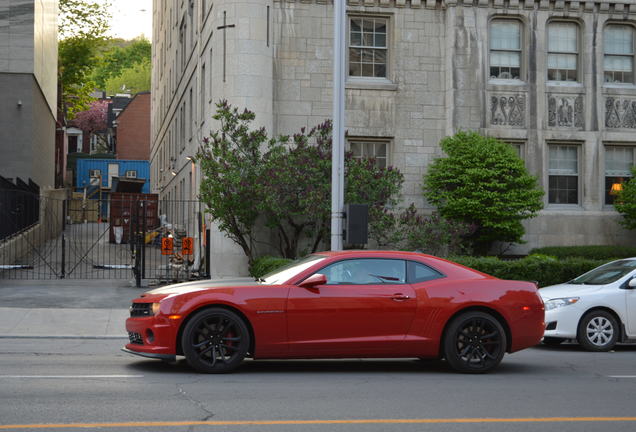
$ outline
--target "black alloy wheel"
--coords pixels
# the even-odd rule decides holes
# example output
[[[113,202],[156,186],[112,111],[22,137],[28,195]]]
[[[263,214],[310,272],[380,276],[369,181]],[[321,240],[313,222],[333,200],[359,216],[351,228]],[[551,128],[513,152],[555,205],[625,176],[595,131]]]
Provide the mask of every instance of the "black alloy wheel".
[[[443,351],[446,359],[451,367],[458,372],[467,373],[485,373],[496,367],[501,361],[506,351],[506,333],[499,321],[490,314],[477,311],[469,311],[458,316],[451,321],[444,336],[443,345]]]
[[[246,355],[250,345],[250,336],[249,331],[243,319],[234,312],[221,308],[211,308],[197,312],[189,321],[184,329],[182,337],[182,346],[187,362],[196,370],[203,373],[227,373],[238,367]]]

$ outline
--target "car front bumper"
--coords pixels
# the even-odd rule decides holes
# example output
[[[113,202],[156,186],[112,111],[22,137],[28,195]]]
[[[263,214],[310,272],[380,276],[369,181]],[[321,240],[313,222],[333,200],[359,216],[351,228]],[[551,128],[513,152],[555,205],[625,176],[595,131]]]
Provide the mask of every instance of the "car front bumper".
[[[126,327],[129,337],[129,342],[122,350],[129,353],[149,358],[154,358],[173,361],[177,353],[176,341],[179,323],[171,321],[167,317],[160,315],[161,316],[139,317],[131,317],[126,320]]]
[[[577,336],[578,325],[582,315],[583,311],[578,304],[574,304],[551,310],[545,312],[546,329],[544,333],[544,337],[551,337],[565,339],[575,339]]]

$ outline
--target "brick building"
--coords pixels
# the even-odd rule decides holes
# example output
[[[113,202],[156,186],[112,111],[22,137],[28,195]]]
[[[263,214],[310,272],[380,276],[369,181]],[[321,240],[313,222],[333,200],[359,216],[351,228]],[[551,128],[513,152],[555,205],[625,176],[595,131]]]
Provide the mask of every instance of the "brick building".
[[[536,218],[526,222],[526,243],[510,250],[521,254],[537,246],[587,244],[632,244],[636,236],[618,226],[619,217],[612,204],[611,185],[631,175],[636,149],[636,77],[634,67],[636,32],[636,5],[630,0],[551,1],[542,0],[348,0],[346,109],[349,148],[358,156],[375,156],[379,162],[397,166],[405,174],[404,205],[414,202],[419,208],[430,209],[421,194],[421,181],[429,163],[442,154],[438,142],[462,128],[497,137],[512,144],[545,191],[544,210]],[[225,97],[231,104],[256,111],[258,125],[265,126],[271,135],[286,134],[318,124],[332,115],[333,5],[327,0],[180,1],[155,0],[153,50],[152,187],[166,197],[195,197],[199,175],[186,157],[195,153],[200,139],[217,126],[211,119],[215,102]],[[245,269],[241,252],[218,232],[212,238],[212,274],[234,274]]]
[[[116,120],[116,158],[128,160],[149,160],[150,148],[150,108],[151,96],[150,92],[144,92],[136,94],[119,114]]]

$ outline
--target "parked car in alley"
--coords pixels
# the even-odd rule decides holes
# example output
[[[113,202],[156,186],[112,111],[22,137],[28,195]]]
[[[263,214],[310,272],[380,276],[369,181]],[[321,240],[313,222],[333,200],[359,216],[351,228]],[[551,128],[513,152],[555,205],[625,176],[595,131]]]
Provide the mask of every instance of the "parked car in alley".
[[[246,356],[256,359],[287,358],[445,358],[450,366],[457,371],[471,373],[488,372],[498,365],[506,352],[511,353],[540,343],[545,324],[543,305],[535,284],[530,282],[502,280],[442,259],[418,253],[382,251],[319,252],[297,261],[258,280],[245,279],[187,282],[149,291],[133,301],[126,325],[130,340],[123,350],[141,356],[174,361],[177,355],[183,355],[191,367],[203,373],[224,373],[235,369]]]
[[[591,351],[609,351],[619,342],[625,342],[636,338],[636,257],[609,262],[566,283],[543,288],[539,291],[545,303],[546,313],[546,328],[543,342],[548,345],[557,345],[568,339],[574,339],[584,348]]]

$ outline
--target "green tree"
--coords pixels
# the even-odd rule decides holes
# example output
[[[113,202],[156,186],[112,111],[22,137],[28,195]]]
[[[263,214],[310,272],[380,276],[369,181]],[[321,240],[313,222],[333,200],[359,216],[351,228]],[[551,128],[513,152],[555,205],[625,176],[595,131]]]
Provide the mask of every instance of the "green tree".
[[[614,205],[615,209],[621,214],[623,218],[620,223],[627,229],[636,229],[636,167],[632,167],[632,177],[623,184],[623,188],[615,198]]]
[[[147,64],[148,81],[150,80],[151,44],[147,39],[140,37],[130,41],[126,41],[119,39],[112,39],[102,52],[98,61],[91,75],[91,78],[99,88],[105,89],[108,80],[118,77],[126,70],[133,68],[134,65]]]
[[[487,253],[495,241],[519,243],[525,231],[520,221],[535,216],[543,206],[542,201],[543,191],[537,186],[537,179],[528,173],[523,162],[509,145],[494,138],[485,137],[474,132],[460,132],[453,136],[444,138],[440,144],[447,156],[435,160],[429,167],[424,177],[423,188],[424,195],[428,202],[436,206],[443,217],[452,220],[473,224],[476,228],[473,234],[468,237],[476,253]]]
[[[123,92],[133,94],[144,91],[149,91],[151,87],[151,65],[149,61],[145,61],[141,63],[135,64],[130,67],[123,69],[119,75],[106,80],[104,90],[110,95]]]
[[[62,97],[62,104],[69,118],[73,118],[76,112],[87,110],[91,99],[90,94],[94,89],[94,84],[90,79],[90,74],[100,48],[104,44],[109,26],[108,2],[103,3],[87,0],[60,0],[59,7],[60,13],[59,18],[58,79]]]
[[[331,122],[327,121],[308,131],[304,129],[291,137],[268,138],[264,129],[250,130],[250,124],[255,118],[253,113],[246,110],[242,112],[223,101],[217,105],[217,114],[213,117],[221,122],[221,128],[205,140],[197,156],[202,169],[201,200],[207,204],[210,213],[228,237],[241,246],[251,263],[255,257],[255,245],[258,240],[276,248],[282,257],[291,258],[320,249],[328,238],[331,202]],[[370,205],[372,209],[380,209],[395,203],[403,182],[403,175],[393,168],[378,168],[371,160],[356,160],[348,153],[345,160],[346,202]],[[258,233],[257,225],[260,220],[271,230],[274,240]],[[372,224],[375,213],[371,212],[370,217]]]

